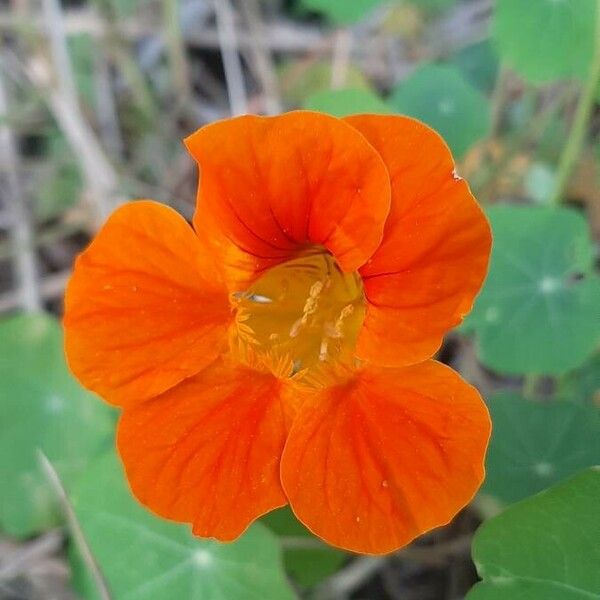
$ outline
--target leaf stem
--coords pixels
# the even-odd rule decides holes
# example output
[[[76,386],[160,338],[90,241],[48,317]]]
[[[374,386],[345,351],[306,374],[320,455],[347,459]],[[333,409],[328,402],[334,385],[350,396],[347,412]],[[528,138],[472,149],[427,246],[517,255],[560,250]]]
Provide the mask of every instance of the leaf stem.
[[[113,600],[106,581],[94,557],[76,516],[75,512],[62,482],[53,465],[44,453],[38,449],[37,453],[40,466],[49,484],[55,493],[59,501],[75,544],[96,586],[100,600]]]
[[[570,133],[560,159],[555,184],[549,202],[552,206],[560,203],[565,189],[569,181],[583,145],[588,123],[600,81],[600,0],[598,0],[596,10],[596,40],[594,52],[588,76],[579,99]]]

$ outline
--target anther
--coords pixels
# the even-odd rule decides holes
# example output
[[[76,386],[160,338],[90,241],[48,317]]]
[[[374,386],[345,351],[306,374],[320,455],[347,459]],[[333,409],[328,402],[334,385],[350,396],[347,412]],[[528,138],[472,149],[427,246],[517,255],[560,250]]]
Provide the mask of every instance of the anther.
[[[289,336],[292,337],[296,337],[299,333],[302,326],[306,325],[310,316],[317,311],[319,297],[323,289],[324,285],[322,281],[317,281],[310,287],[309,294],[304,304],[302,317],[296,321],[294,323],[290,329]]]
[[[319,356],[319,361],[323,361],[327,360],[328,352],[328,338],[326,337],[324,338],[323,338],[320,345]]]
[[[334,326],[335,337],[343,337],[342,329],[344,320],[351,315],[354,311],[354,307],[352,304],[348,304],[342,309],[338,318]]]

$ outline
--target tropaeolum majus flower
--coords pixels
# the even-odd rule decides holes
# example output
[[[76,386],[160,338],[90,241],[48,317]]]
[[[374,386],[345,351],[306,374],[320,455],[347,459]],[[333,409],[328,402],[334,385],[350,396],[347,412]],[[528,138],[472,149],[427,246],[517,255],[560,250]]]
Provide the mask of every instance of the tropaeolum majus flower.
[[[420,122],[400,116],[357,115],[342,120],[312,112],[293,112],[274,117],[243,116],[206,125],[184,141],[202,171],[192,229],[173,209],[151,201],[137,201],[117,209],[77,261],[66,294],[66,352],[71,369],[85,386],[122,409],[116,442],[134,495],[147,507],[165,518],[192,523],[195,534],[224,541],[236,539],[256,518],[287,503],[310,530],[330,544],[356,552],[383,553],[397,549],[421,533],[448,522],[471,499],[482,481],[484,456],[490,432],[489,416],[479,394],[450,368],[431,359],[446,332],[469,311],[486,273],[491,242],[488,224],[465,182],[456,175],[451,155],[441,137]]]

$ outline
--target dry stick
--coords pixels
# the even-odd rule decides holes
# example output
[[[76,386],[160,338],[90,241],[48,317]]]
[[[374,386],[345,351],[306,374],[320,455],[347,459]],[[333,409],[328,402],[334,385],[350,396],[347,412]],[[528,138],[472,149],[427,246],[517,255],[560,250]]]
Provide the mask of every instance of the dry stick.
[[[329,578],[315,590],[313,597],[319,600],[331,599],[336,600],[345,597],[358,588],[380,570],[387,559],[386,557],[364,556],[355,559],[348,565]]]
[[[99,596],[101,600],[111,600],[111,595],[108,586],[100,569],[92,553],[64,487],[55,469],[49,460],[42,451],[38,449],[37,454],[40,465],[50,485],[58,498],[72,536],[75,543],[96,585]]]
[[[574,120],[567,142],[560,158],[556,180],[550,199],[550,204],[557,205],[562,199],[562,195],[569,181],[576,163],[581,153],[587,129],[587,125],[592,111],[596,94],[600,84],[600,0],[596,1],[596,44],[588,76],[580,97],[576,110]]]
[[[124,145],[118,120],[113,91],[109,66],[104,52],[96,44],[96,49],[94,61],[94,80],[95,104],[100,132],[101,137],[105,147],[109,151],[110,155],[120,159],[123,155],[124,151]]]
[[[251,38],[253,42],[250,48],[252,55],[256,73],[260,81],[264,96],[265,109],[267,114],[278,114],[282,109],[282,104],[276,75],[271,54],[265,42],[266,38],[266,28],[261,19],[260,8],[256,0],[242,0],[240,3],[247,25]]]
[[[233,11],[229,0],[214,0],[214,4],[220,45],[231,111],[233,115],[244,114],[248,112],[248,99],[244,83],[243,69],[238,51],[237,36],[235,28]]]
[[[62,15],[62,10],[58,0],[42,0],[42,10],[44,15],[45,27],[50,47],[50,51],[55,67],[55,74],[58,79],[58,87],[63,90],[64,94],[72,98],[77,98],[77,88],[75,82],[75,78],[71,66],[68,47],[66,41],[66,35]]]
[[[317,27],[281,20],[270,25],[265,32],[264,44],[272,50],[287,53],[301,53],[309,50],[322,41],[322,33]],[[67,34],[87,34],[95,38],[104,38],[107,33],[107,26],[91,9],[66,9],[63,18]],[[183,32],[184,42],[192,48],[220,48],[219,34],[215,27],[209,26]],[[118,25],[118,32],[122,40],[134,41],[156,32],[151,25],[136,19],[120,19]],[[41,26],[41,20],[33,18],[26,20],[6,10],[0,10],[0,31],[12,32],[24,27],[32,28]],[[249,47],[254,43],[251,35],[241,31],[237,37],[238,48]]]
[[[346,82],[348,73],[352,46],[352,31],[348,28],[343,28],[336,32],[332,59],[331,82],[331,89],[338,89],[343,87]]]
[[[33,234],[24,195],[20,185],[18,156],[13,135],[8,122],[4,121],[8,111],[8,100],[2,72],[0,70],[0,174],[4,174],[5,184],[5,193],[10,220],[10,230],[11,240],[14,251],[14,265],[17,281],[17,304],[26,311],[36,311],[41,309],[41,302],[37,277],[37,267],[33,242]]]
[[[118,202],[117,193],[118,178],[112,166],[106,157],[93,131],[84,118],[80,108],[76,92],[68,82],[73,80],[73,72],[67,49],[67,43],[58,0],[42,0],[42,7],[46,25],[46,31],[51,45],[54,70],[57,76],[57,85],[52,85],[52,75],[43,57],[39,56],[28,65],[27,73],[32,82],[43,91],[50,109],[65,135],[80,165],[86,182],[91,193],[98,223],[103,222]]]
[[[71,274],[71,270],[51,274],[44,277],[39,285],[41,297],[45,300],[52,300],[62,295],[66,284]],[[6,312],[19,308],[21,306],[19,292],[11,291],[0,296],[0,314]]]
[[[37,538],[26,544],[23,548],[16,552],[5,562],[0,567],[0,581],[13,579],[22,574],[27,573],[31,565],[43,558],[55,554],[61,549],[64,539],[63,533],[61,529],[54,529]]]

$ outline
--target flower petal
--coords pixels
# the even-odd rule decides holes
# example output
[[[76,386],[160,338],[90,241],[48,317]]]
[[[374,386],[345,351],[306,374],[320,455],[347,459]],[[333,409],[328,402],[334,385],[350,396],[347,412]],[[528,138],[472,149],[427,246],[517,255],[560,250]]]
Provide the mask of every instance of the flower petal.
[[[380,156],[356,130],[339,119],[318,113],[299,111],[273,117],[243,116],[205,126],[186,139],[186,145],[201,167],[201,179],[194,225],[201,234],[210,237],[221,256],[234,285],[249,282],[264,269],[289,259],[308,245],[319,244],[330,250],[344,271],[353,271],[366,262],[380,243],[390,201],[389,177]],[[216,229],[220,230],[220,236],[213,235]]]
[[[490,226],[465,182],[457,176],[450,151],[440,136],[418,120],[397,116],[359,115],[347,118],[347,122],[357,128],[380,153],[389,170],[392,186],[392,205],[381,245],[366,265],[360,269],[368,302],[365,322],[358,341],[357,352],[360,357],[385,366],[400,366],[417,363],[432,356],[440,346],[444,334],[459,323],[470,309],[486,275],[491,245]]]
[[[226,541],[235,540],[258,516],[287,503],[279,481],[279,465],[286,432],[284,409],[279,398],[279,383],[274,377],[243,368],[232,368],[218,361],[199,374],[186,380],[161,396],[125,410],[119,423],[117,442],[132,490],[141,503],[164,518],[193,523],[194,534]]]
[[[226,330],[230,315],[228,297],[214,270],[207,253],[189,225],[172,209],[151,201],[139,201],[124,206],[115,211],[90,245],[78,258],[66,291],[64,324],[66,353],[70,367],[82,384],[116,405],[126,405],[158,394],[199,371],[216,357],[227,342]]]
[[[490,433],[490,419],[486,408],[477,391],[465,382],[450,368],[434,361],[399,369],[368,368],[360,372],[348,383],[307,395],[294,421],[283,453],[281,471],[282,483],[291,506],[297,517],[314,533],[332,545],[360,553],[381,554],[398,549],[420,534],[449,522],[459,510],[469,502],[482,482],[484,474],[484,457]]]

